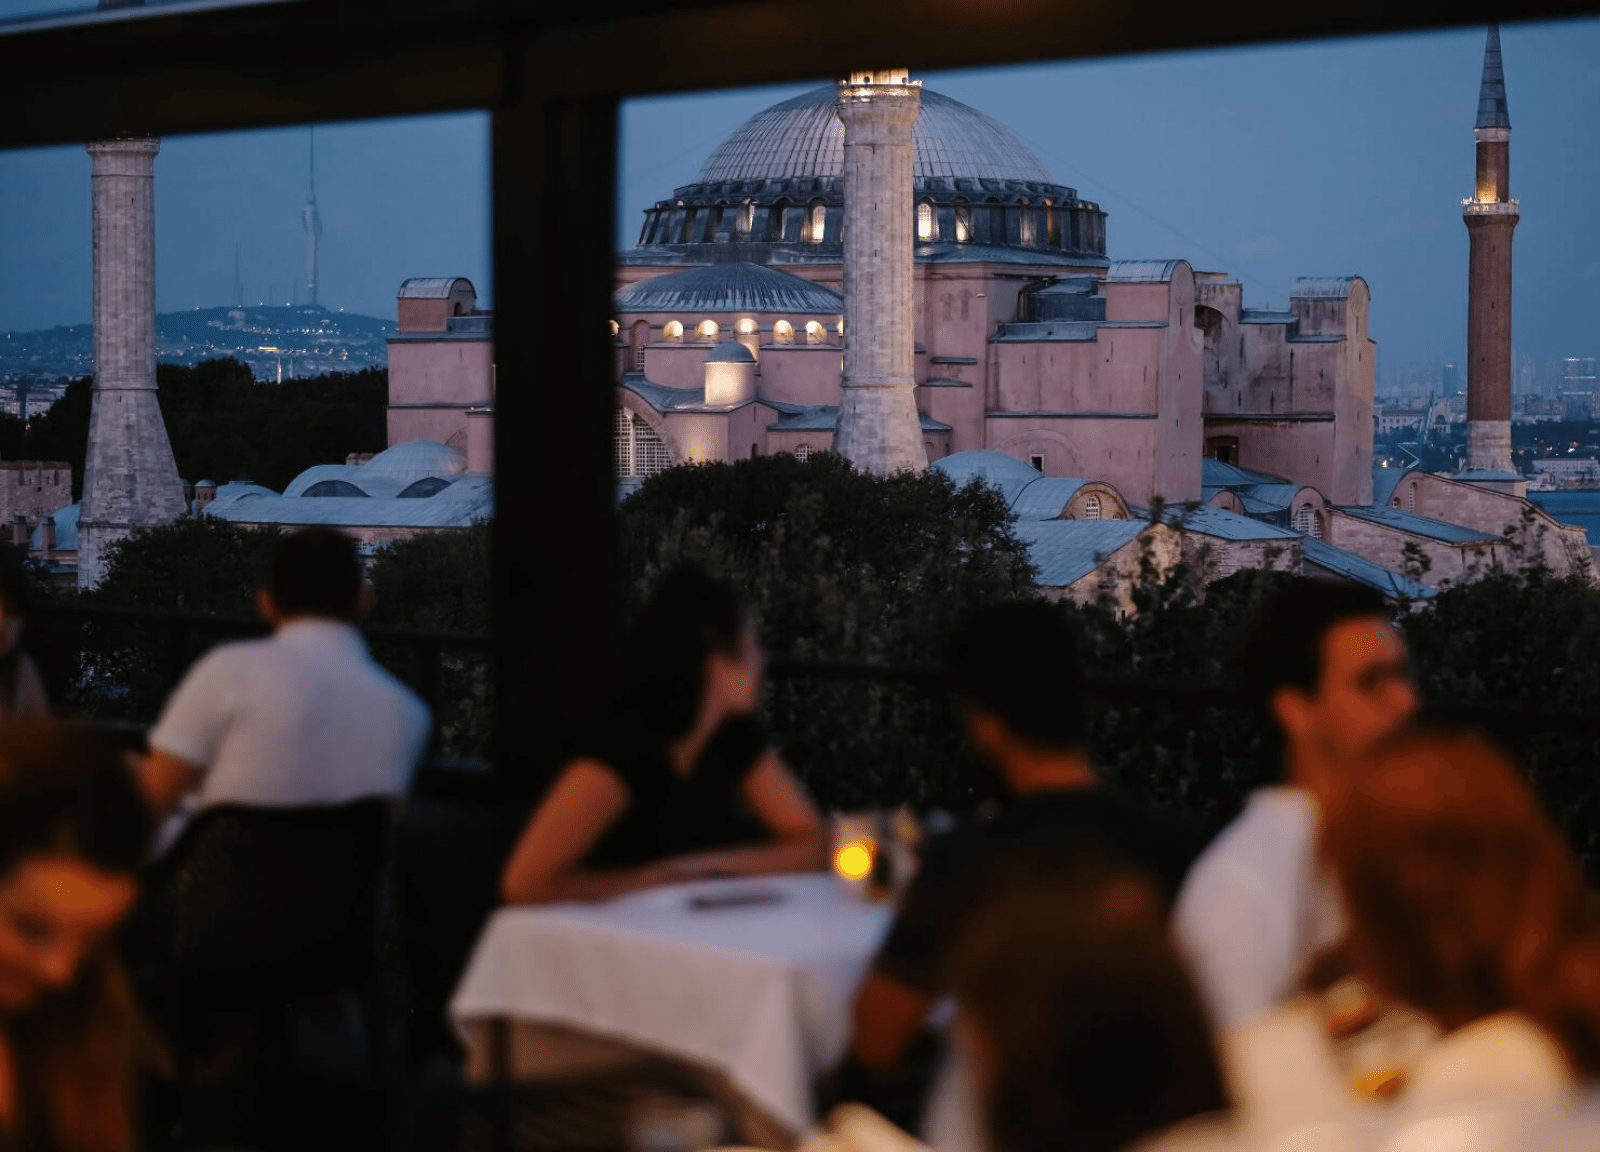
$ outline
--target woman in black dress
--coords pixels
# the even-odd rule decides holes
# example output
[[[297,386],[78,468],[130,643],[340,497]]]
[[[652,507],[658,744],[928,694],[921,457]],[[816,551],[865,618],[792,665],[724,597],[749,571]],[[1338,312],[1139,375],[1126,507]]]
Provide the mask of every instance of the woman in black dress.
[[[609,721],[565,767],[532,816],[502,873],[502,897],[510,904],[603,899],[648,886],[702,878],[811,870],[825,866],[826,850],[823,822],[805,791],[770,746],[757,714],[765,659],[753,623],[732,589],[697,569],[684,566],[667,575],[641,614],[632,637],[630,686]]]

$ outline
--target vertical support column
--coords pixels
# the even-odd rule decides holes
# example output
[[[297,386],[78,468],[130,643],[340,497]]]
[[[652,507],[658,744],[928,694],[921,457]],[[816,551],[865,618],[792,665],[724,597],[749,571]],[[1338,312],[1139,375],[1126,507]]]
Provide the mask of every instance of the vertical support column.
[[[91,587],[103,577],[105,548],[137,529],[170,522],[186,511],[181,484],[158,403],[155,373],[155,305],[154,160],[161,143],[154,138],[130,138],[87,144],[92,166],[94,384],[79,524],[78,580],[80,587]]]
[[[496,324],[494,586],[495,764],[510,792],[531,797],[572,750],[572,741],[609,682],[617,609],[613,427],[616,402],[612,342],[608,328],[614,285],[613,199],[616,187],[617,105],[615,98],[552,99],[513,78],[507,101],[493,112],[494,271]],[[535,333],[557,335],[562,351],[558,358],[536,342]],[[599,199],[608,210],[574,217],[575,207]]]
[[[920,83],[909,81],[906,69],[855,73],[840,86],[837,111],[844,129],[844,360],[841,402],[833,449],[861,470],[880,475],[926,468],[927,460],[914,393],[913,128],[920,110]]]

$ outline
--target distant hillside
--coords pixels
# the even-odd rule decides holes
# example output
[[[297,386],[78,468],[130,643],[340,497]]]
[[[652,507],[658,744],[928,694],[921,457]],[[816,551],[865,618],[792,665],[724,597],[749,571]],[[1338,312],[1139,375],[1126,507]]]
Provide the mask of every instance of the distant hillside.
[[[247,364],[258,379],[270,380],[387,367],[386,339],[394,330],[394,322],[348,312],[308,306],[249,306],[241,308],[218,307],[157,314],[157,359],[164,363],[192,365],[204,360],[231,357]],[[88,323],[28,332],[0,333],[0,383],[80,377],[92,373],[92,327]]]

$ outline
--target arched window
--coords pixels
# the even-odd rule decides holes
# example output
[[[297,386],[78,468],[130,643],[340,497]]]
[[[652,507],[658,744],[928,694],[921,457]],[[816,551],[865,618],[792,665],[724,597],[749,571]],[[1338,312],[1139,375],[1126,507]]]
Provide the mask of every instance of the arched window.
[[[690,207],[685,214],[679,239],[679,243],[688,243],[692,241],[695,228],[697,212],[696,208]]]
[[[792,202],[785,198],[779,198],[769,209],[766,240],[770,242],[778,242],[785,239],[785,231],[786,217]]]
[[[825,236],[827,211],[824,203],[820,201],[814,201],[808,208],[808,227],[806,239],[812,243],[822,243]]]
[[[1315,539],[1321,539],[1322,535],[1321,526],[1321,517],[1311,505],[1305,505],[1297,511],[1294,526],[1296,530]]]
[[[697,328],[697,336],[700,341],[705,342],[715,341],[719,333],[719,327],[716,321],[708,318],[702,321]]]
[[[614,441],[616,470],[619,477],[646,477],[653,476],[672,466],[670,454],[660,436],[639,416],[627,409],[617,408]]]
[[[801,444],[797,447],[794,454],[798,461],[805,462],[811,459],[816,450],[810,445]]]
[[[745,317],[740,319],[736,322],[735,329],[735,334],[746,335],[755,334],[758,330],[757,322],[753,318]]]
[[[737,235],[739,239],[748,239],[753,227],[755,206],[753,201],[746,200],[741,206],[738,219]]]
[[[933,204],[925,200],[917,204],[917,236],[919,240],[928,241],[936,239],[937,231]]]
[[[1416,513],[1416,499],[1417,485],[1414,483],[1407,486],[1406,499],[1406,511],[1412,513]]]
[[[620,333],[620,327],[617,321],[613,319],[608,321],[608,326],[609,332],[612,337],[617,337]]]
[[[632,365],[635,370],[643,370],[647,346],[650,342],[650,326],[648,321],[642,319],[635,322],[630,329],[630,343],[632,347]]]
[[[836,330],[839,336],[842,337],[844,333],[844,322],[842,318],[837,323]]]
[[[795,339],[795,333],[793,325],[788,320],[778,320],[773,327],[774,342],[778,344],[793,344]]]
[[[954,221],[955,241],[959,243],[969,243],[972,239],[972,222],[970,206],[965,199],[957,199],[955,208]]]
[[[1059,214],[1055,208],[1051,199],[1047,198],[1042,201],[1046,225],[1047,247],[1054,249],[1060,247],[1060,237]]]
[[[1035,242],[1035,228],[1034,213],[1026,197],[1018,200],[1017,210],[1019,214],[1019,237],[1021,245],[1032,247]]]
[[[1083,520],[1099,521],[1102,517],[1102,507],[1100,497],[1096,494],[1091,493],[1086,496],[1083,507]]]
[[[682,323],[673,319],[665,325],[662,333],[664,341],[671,342],[682,342],[684,330]]]
[[[820,344],[825,342],[826,330],[820,322],[814,320],[807,322],[805,331],[808,344]]]

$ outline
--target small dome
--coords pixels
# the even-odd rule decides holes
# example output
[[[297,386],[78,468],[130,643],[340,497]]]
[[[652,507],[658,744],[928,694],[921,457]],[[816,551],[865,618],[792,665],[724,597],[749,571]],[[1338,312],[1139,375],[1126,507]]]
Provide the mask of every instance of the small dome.
[[[475,290],[470,280],[463,277],[415,277],[404,280],[397,295],[401,299],[448,299],[458,288],[462,291],[476,295]]]
[[[716,346],[706,358],[708,363],[756,363],[756,357],[745,345],[736,341],[728,341]]]
[[[208,489],[215,490],[218,486],[215,481],[208,479],[201,479],[195,485],[195,489]]]
[[[1003,481],[1031,481],[1039,478],[1041,473],[1030,465],[1008,454],[993,450],[977,449],[954,453],[933,462],[930,466],[943,472],[958,484],[963,484],[975,478],[998,484]]]
[[[742,262],[729,262],[697,267],[653,277],[625,288],[616,294],[616,308],[619,313],[662,313],[692,315],[711,313],[773,313],[815,315],[842,315],[843,298],[825,286],[773,268]]]
[[[464,454],[438,441],[418,440],[398,444],[376,455],[369,461],[359,466],[359,480],[376,477],[407,483],[430,475],[452,475],[466,471],[467,463]]]

